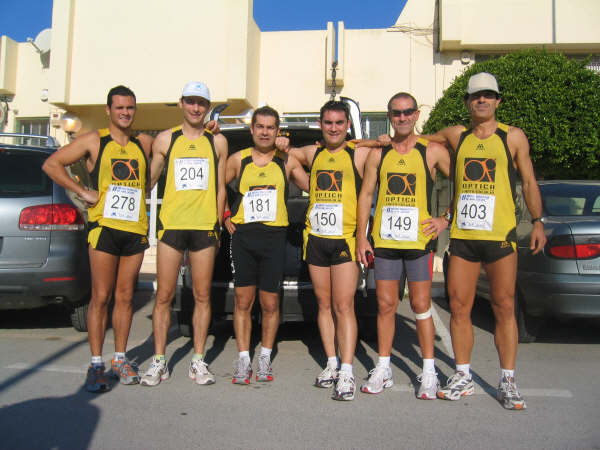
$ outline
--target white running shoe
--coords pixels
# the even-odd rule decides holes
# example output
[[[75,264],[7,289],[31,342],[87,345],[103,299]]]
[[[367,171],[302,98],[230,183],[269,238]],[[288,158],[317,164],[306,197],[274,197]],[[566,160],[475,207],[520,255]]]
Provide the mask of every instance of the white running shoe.
[[[268,382],[273,381],[272,369],[271,364],[270,356],[266,355],[260,355],[258,359],[258,366],[256,376],[256,380],[260,382]]]
[[[252,373],[251,363],[249,359],[238,359],[234,361],[234,373],[232,379],[232,383],[237,384],[250,384]]]
[[[474,384],[471,375],[466,375],[463,371],[458,371],[448,379],[446,386],[438,390],[437,396],[442,399],[451,400],[458,400],[465,396],[473,395],[474,391]]]
[[[425,400],[433,400],[437,398],[437,394],[440,387],[439,381],[437,377],[437,373],[423,373],[418,376],[417,380],[420,384],[417,394],[417,398]]]
[[[499,384],[497,392],[497,398],[502,404],[505,409],[522,410],[527,408],[524,400],[517,388],[514,377],[503,377]]]
[[[200,359],[196,359],[191,361],[189,369],[189,378],[194,379],[196,384],[203,385],[209,385],[215,383],[215,378],[213,374],[209,371],[208,366],[204,361]]]
[[[140,384],[144,386],[156,386],[162,381],[168,380],[169,376],[168,367],[167,369],[166,361],[154,358],[153,358],[149,368],[140,380]]]
[[[315,386],[323,388],[328,388],[332,386],[336,381],[338,377],[338,372],[337,368],[327,365],[323,371],[317,376],[315,382]]]
[[[378,365],[369,372],[369,377],[366,383],[361,386],[361,391],[365,393],[373,394],[377,394],[381,392],[385,389],[393,386],[392,372],[390,367],[386,367]]]
[[[354,399],[355,387],[355,380],[353,376],[346,372],[340,370],[338,377],[334,390],[333,397],[336,400],[349,401]]]

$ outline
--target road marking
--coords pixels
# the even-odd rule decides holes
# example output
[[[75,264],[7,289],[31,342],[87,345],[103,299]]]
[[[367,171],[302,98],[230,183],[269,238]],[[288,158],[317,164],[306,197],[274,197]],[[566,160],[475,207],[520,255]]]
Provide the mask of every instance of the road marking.
[[[72,373],[84,374],[87,372],[87,368],[79,366],[65,366],[53,365],[39,366],[32,364],[21,363],[17,363],[5,367],[6,369],[25,370],[45,371],[49,372]]]
[[[454,359],[454,355],[452,346],[451,337],[449,332],[442,321],[432,301],[431,303],[431,311],[436,333],[441,339],[443,345],[446,351],[450,358]]]
[[[570,390],[554,389],[534,389],[520,389],[520,393],[525,397],[543,397],[566,398],[573,398],[573,394]],[[391,391],[398,392],[408,392],[415,393],[415,387],[411,384],[395,384],[390,389]],[[479,389],[475,389],[474,395],[480,395],[484,394],[494,396],[496,395],[496,388],[486,389],[478,385]]]

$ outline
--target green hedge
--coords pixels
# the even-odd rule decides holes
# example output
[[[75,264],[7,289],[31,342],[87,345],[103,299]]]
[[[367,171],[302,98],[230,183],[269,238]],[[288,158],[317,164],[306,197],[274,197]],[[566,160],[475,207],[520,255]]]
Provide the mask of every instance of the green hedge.
[[[462,75],[458,76],[434,107],[422,133],[429,134],[451,125],[462,124],[469,126],[470,118],[462,99],[469,77],[476,73],[484,71],[494,74],[500,86],[502,101],[497,111],[498,121],[522,128],[530,141],[532,159],[538,178],[555,179],[600,179],[600,75],[584,67],[587,61],[571,60],[560,54],[537,50],[525,50],[471,65]]]

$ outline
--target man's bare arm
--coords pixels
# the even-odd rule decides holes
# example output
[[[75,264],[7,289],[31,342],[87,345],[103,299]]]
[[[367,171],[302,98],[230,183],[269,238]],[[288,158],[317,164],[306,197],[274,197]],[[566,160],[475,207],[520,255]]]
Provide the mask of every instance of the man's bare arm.
[[[74,141],[62,147],[46,159],[42,167],[45,173],[58,184],[73,192],[85,201],[89,205],[94,205],[98,200],[98,191],[89,191],[72,179],[65,168],[85,157],[91,159],[91,164],[87,164],[88,170],[95,164],[99,149],[100,143],[100,138],[97,131],[91,131],[79,137]]]
[[[241,153],[238,151],[227,158],[225,175],[224,180],[225,185],[228,185],[233,179],[238,178],[241,167]],[[224,207],[223,224],[232,236],[236,228],[230,219],[231,212],[229,206],[227,202],[227,198],[225,197]]]
[[[378,176],[377,172],[381,157],[381,149],[375,149],[369,153],[364,166],[364,174],[360,192],[357,203],[357,227],[356,254],[357,260],[368,266],[368,261],[366,255],[367,251],[373,253],[373,249],[369,243],[366,235],[368,222],[370,215],[372,202]]]
[[[288,163],[290,166],[290,173],[291,177],[296,185],[302,190],[309,193],[309,178],[304,168],[300,163],[293,155],[288,155]]]
[[[524,198],[532,218],[541,218],[542,214],[542,204],[541,195],[539,190],[530,156],[530,148],[528,140],[521,128],[511,127],[509,130],[507,141],[509,149],[515,149],[514,158],[521,177]],[[545,246],[547,239],[544,232],[543,223],[538,220],[533,225],[530,241],[530,248],[533,254],[539,253]]]
[[[218,160],[217,169],[217,178],[218,182],[217,187],[217,207],[219,224],[222,225],[223,221],[223,215],[226,203],[226,181],[225,183],[226,176],[228,153],[228,144],[226,139],[222,134],[214,135],[214,145]]]
[[[152,145],[152,156],[150,170],[150,190],[154,187],[158,180],[164,168],[166,161],[166,156],[170,142],[172,133],[170,129],[167,129],[158,134]]]

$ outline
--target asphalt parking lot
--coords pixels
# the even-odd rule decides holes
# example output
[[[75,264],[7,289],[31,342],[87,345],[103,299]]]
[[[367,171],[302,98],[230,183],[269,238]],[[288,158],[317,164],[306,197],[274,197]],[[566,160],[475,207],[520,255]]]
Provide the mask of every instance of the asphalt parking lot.
[[[499,366],[493,342],[491,308],[481,301],[474,310],[475,346],[472,363],[476,384],[476,394],[457,402],[416,400],[413,384],[420,371],[420,357],[410,306],[403,301],[398,308],[392,363],[395,385],[380,395],[357,394],[354,402],[334,402],[330,390],[314,388],[311,383],[325,361],[315,324],[294,323],[282,324],[273,358],[275,381],[247,386],[231,385],[232,363],[237,353],[231,322],[219,323],[209,338],[205,357],[218,379],[213,386],[196,386],[186,375],[192,352],[191,342],[172,327],[166,352],[172,379],[155,388],[115,385],[111,392],[101,395],[88,394],[82,388],[89,357],[86,335],[71,329],[68,318],[59,307],[28,311],[3,311],[0,317],[0,429],[3,448],[94,449],[123,448],[133,449],[170,448],[499,448],[600,448],[600,381],[600,325],[599,321],[546,322],[536,343],[520,345],[516,380],[528,404],[526,412],[505,411],[494,398]],[[151,329],[152,294],[151,283],[142,283],[143,290],[136,292],[134,321],[127,355],[145,370],[153,353]],[[444,300],[435,297],[436,363],[442,382],[454,371],[448,328],[449,312]],[[377,361],[376,342],[359,341],[354,368],[357,381],[361,381]],[[105,360],[111,359],[113,340],[109,329],[104,350]],[[252,342],[258,346],[258,333]]]

